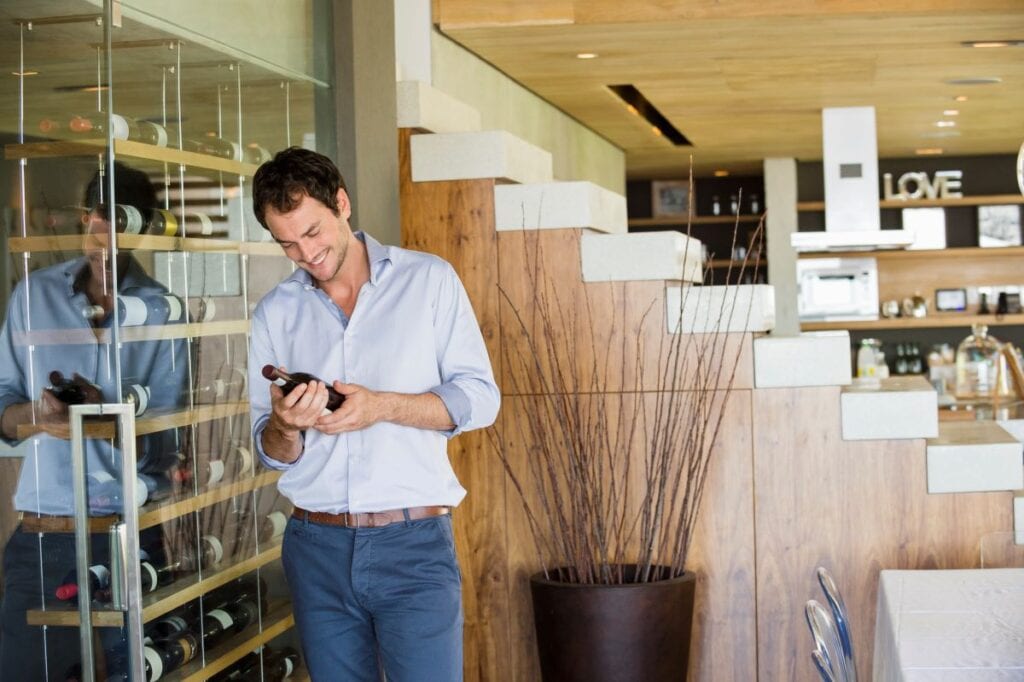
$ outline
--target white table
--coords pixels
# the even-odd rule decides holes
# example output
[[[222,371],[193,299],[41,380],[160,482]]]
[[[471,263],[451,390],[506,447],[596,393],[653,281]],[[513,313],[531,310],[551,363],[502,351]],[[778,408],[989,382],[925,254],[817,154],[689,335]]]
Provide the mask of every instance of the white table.
[[[909,682],[993,682],[1024,681],[1024,569],[1005,569],[882,571],[880,579],[874,653],[874,682],[904,681]]]

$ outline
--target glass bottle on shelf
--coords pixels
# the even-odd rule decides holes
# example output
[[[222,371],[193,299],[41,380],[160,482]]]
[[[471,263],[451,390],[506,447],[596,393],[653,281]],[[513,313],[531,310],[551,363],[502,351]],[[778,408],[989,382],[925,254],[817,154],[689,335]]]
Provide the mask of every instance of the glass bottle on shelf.
[[[712,205],[711,209],[712,211],[712,215],[717,216],[721,214],[721,206],[719,198],[716,194],[712,198]]]
[[[730,213],[733,215],[738,215],[739,211],[739,204],[738,197],[735,193],[730,196]]]
[[[959,344],[956,355],[956,387],[955,394],[958,399],[984,399],[993,397],[995,393],[1001,345],[999,341],[988,335],[988,326],[983,324],[973,324],[972,333]]]
[[[757,194],[751,194],[750,203],[750,213],[756,215],[760,213],[760,208],[759,199]]]

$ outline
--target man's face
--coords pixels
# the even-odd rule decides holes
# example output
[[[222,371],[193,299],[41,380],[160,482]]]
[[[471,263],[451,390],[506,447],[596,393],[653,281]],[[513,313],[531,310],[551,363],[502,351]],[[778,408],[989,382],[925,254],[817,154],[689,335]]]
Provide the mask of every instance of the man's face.
[[[283,248],[287,256],[301,268],[309,273],[314,280],[321,283],[333,280],[339,273],[347,253],[348,241],[352,234],[348,221],[352,212],[348,197],[344,190],[338,189],[338,214],[319,201],[305,194],[296,209],[287,213],[279,213],[271,207],[266,208],[265,219],[273,237]]]
[[[102,282],[105,291],[111,289],[113,284],[112,269],[112,260],[110,256],[110,224],[100,213],[94,210],[89,212],[84,220],[84,239],[83,250],[87,258],[91,277],[97,282]],[[128,253],[121,249],[118,256],[118,265],[119,275],[122,275],[128,263]]]

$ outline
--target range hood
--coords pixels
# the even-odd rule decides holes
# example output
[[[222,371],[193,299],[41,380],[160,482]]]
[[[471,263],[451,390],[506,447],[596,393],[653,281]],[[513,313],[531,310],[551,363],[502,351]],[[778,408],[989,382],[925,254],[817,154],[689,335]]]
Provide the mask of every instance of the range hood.
[[[906,248],[913,240],[913,234],[906,230],[882,230],[880,225],[879,190],[875,114],[874,107],[823,108],[822,113],[824,189],[825,197],[825,231],[797,232],[791,235],[792,246],[799,252],[824,251],[870,250],[888,248]]]

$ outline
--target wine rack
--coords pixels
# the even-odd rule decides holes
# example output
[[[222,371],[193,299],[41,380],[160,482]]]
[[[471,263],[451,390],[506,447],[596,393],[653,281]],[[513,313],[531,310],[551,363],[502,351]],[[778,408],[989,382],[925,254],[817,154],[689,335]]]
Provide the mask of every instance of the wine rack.
[[[316,139],[315,88],[327,85],[293,63],[278,65],[264,57],[242,64],[236,51],[222,50],[204,27],[191,35],[185,21],[146,18],[127,9],[115,27],[110,2],[100,17],[66,12],[52,18],[37,16],[62,4],[13,0],[8,10],[22,36],[0,50],[17,79],[17,129],[8,129],[1,161],[13,185],[0,219],[11,266],[11,308],[25,311],[25,323],[11,328],[10,340],[27,377],[23,403],[39,400],[52,372],[81,373],[110,403],[144,385],[137,398],[151,403],[135,417],[140,483],[151,500],[137,508],[139,546],[151,555],[146,578],[162,586],[141,596],[141,622],[152,627],[165,616],[211,608],[212,593],[255,574],[269,586],[260,595],[268,605],[247,628],[199,651],[195,658],[159,679],[185,681],[209,679],[275,637],[297,646],[281,568],[281,517],[274,517],[273,537],[255,522],[271,508],[281,511],[276,485],[282,473],[261,468],[249,432],[249,408],[244,382],[251,309],[263,294],[294,270],[251,213],[251,180],[270,153],[295,144],[312,145]],[[61,648],[76,649],[81,611],[40,587],[24,617],[29,629],[46,628],[47,648],[33,655],[58,674],[65,669]],[[93,562],[109,566],[107,537],[121,515],[94,515],[76,522],[73,517],[19,512],[20,534],[59,547],[69,534],[87,527]],[[70,462],[70,425],[41,419],[36,409],[13,430],[27,452],[59,452]],[[121,478],[117,424],[101,416],[83,421],[89,476],[101,452],[116,484]],[[37,273],[69,265],[77,315],[47,318],[44,311],[61,298],[29,299]],[[114,629],[139,620],[95,602],[88,614],[100,642]],[[73,574],[74,550],[47,559],[41,550],[31,560],[36,574]],[[99,680],[127,652],[96,645]],[[113,326],[111,307],[120,310],[132,299],[149,307]],[[110,488],[99,488],[97,511],[121,508]],[[129,182],[141,176],[151,188],[142,192]],[[102,279],[102,297],[83,285]],[[23,471],[43,466],[26,454]],[[48,505],[38,502],[18,508],[46,512]],[[290,680],[309,680],[301,664]],[[164,299],[161,318],[150,301]],[[145,566],[141,554],[123,560]],[[127,262],[136,274],[126,286]],[[85,487],[93,504],[95,487]],[[294,39],[307,45],[309,34]]]

